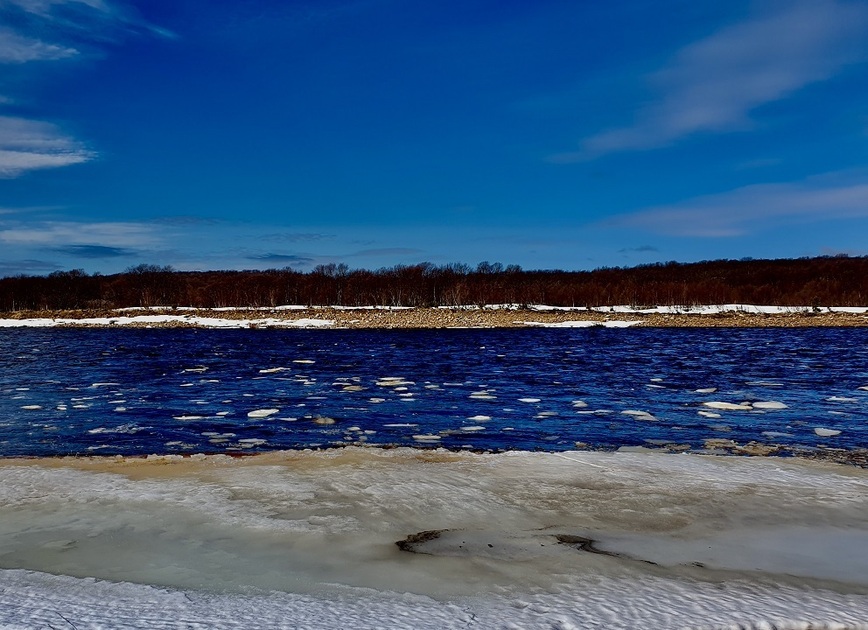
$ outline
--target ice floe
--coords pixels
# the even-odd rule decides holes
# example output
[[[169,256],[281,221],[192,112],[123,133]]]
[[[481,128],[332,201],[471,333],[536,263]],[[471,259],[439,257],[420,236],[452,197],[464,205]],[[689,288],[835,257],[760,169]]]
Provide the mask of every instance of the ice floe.
[[[786,409],[789,407],[785,403],[778,401],[760,401],[756,402],[752,402],[750,403],[753,408],[758,409],[773,410]]]
[[[247,417],[252,418],[265,418],[273,415],[279,413],[280,409],[274,408],[261,408],[263,409],[258,409],[248,412]]]
[[[843,432],[840,430],[832,429],[820,427],[815,427],[814,431],[818,436],[823,437],[833,437],[841,434]]]
[[[746,410],[748,411],[752,409],[752,405],[748,402],[734,403],[719,401],[708,401],[701,403],[705,406],[714,409],[740,411]]]

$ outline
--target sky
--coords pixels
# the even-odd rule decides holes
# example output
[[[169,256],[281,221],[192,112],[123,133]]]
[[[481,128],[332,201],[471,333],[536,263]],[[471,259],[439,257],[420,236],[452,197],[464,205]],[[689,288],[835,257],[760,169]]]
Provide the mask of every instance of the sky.
[[[429,3],[385,0],[0,0],[0,277],[73,269],[110,274],[144,263],[184,270],[285,268],[305,270],[330,262],[371,269],[402,264],[497,261],[530,269],[588,269],[669,261],[868,254],[868,2],[864,0],[726,0],[619,0],[614,2],[467,0]]]

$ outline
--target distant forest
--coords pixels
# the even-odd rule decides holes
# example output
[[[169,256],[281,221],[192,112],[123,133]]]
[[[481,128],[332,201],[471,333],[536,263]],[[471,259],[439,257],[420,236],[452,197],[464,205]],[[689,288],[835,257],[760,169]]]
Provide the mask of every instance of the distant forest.
[[[343,264],[320,265],[307,273],[288,269],[270,270],[184,272],[153,265],[138,265],[116,275],[88,274],[81,270],[60,271],[44,276],[21,276],[0,278],[0,310],[7,312],[26,310],[106,309],[137,306],[268,307],[291,304],[327,306],[448,306],[499,304],[574,306],[630,305],[634,306],[742,303],[803,306],[868,306],[868,257],[834,257],[768,260],[719,260],[685,264],[672,262],[625,268],[602,268],[591,271],[523,270],[519,266],[484,262],[474,267],[462,264],[435,265],[428,263],[395,266],[376,270],[351,269]]]

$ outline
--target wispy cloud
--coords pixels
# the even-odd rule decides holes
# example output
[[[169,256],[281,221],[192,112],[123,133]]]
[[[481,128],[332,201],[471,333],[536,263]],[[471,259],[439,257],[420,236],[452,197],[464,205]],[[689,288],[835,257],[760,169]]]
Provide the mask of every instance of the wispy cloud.
[[[80,142],[64,134],[56,127],[48,123],[14,117],[0,116],[0,178],[9,178],[16,177],[29,170],[58,167],[81,163],[91,159],[96,155]]]
[[[270,253],[247,256],[246,259],[256,261],[271,263],[283,263],[289,265],[307,265],[313,263],[315,259],[307,256],[271,253]]]
[[[19,64],[34,61],[57,60],[76,56],[80,53],[75,48],[56,44],[48,43],[41,40],[23,36],[8,28],[0,28],[0,63],[9,64]]]
[[[261,236],[261,240],[267,241],[296,243],[297,242],[309,242],[335,238],[334,235],[321,233],[274,233]]]
[[[220,221],[214,218],[196,216],[192,215],[178,215],[172,216],[157,217],[150,220],[151,222],[159,224],[180,227],[207,226],[220,224]]]
[[[721,132],[747,128],[751,124],[749,114],[759,106],[785,98],[806,85],[833,77],[845,64],[864,60],[868,51],[868,4],[857,2],[841,2],[834,0],[804,0],[776,5],[783,8],[774,13],[759,15],[724,29],[679,51],[669,65],[648,77],[650,84],[659,94],[658,99],[636,113],[635,124],[602,132],[584,139],[579,151],[551,156],[552,161],[563,162],[586,160],[617,151],[650,149],[668,145],[684,137],[701,132]]]
[[[158,244],[160,239],[153,226],[139,223],[119,223],[105,222],[83,223],[64,221],[40,221],[23,224],[0,224],[0,243],[23,245],[36,245],[66,247],[84,242],[111,248],[142,247]]]
[[[53,248],[53,251],[79,258],[98,259],[126,257],[137,255],[136,251],[128,248],[112,247],[100,245],[72,245],[68,246]]]
[[[798,183],[771,183],[746,186],[720,194],[697,197],[678,204],[651,208],[635,213],[612,218],[606,225],[644,229],[657,233],[675,236],[710,237],[730,237],[743,235],[773,222],[775,227],[800,222],[825,221],[839,219],[868,218],[868,185],[864,178],[848,173],[837,174],[833,173],[810,178]]]
[[[32,62],[54,62],[81,57],[80,48],[94,50],[107,42],[121,39],[131,32],[166,35],[170,34],[141,20],[134,8],[119,0],[112,2],[105,0],[0,0],[0,65],[26,65]],[[96,152],[50,123],[18,117],[0,116],[0,178],[15,178],[33,170],[62,167],[89,161],[96,157]],[[12,101],[5,95],[0,97],[0,106]],[[15,85],[4,85],[4,90],[14,89]]]
[[[53,262],[34,259],[23,259],[21,260],[0,260],[0,277],[5,277],[20,274],[36,274],[53,271],[61,268],[61,265]]]

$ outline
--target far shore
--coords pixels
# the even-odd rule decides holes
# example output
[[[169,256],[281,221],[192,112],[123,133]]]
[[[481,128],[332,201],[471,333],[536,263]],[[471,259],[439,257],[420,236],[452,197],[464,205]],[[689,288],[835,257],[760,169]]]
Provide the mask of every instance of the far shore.
[[[813,309],[786,307],[750,307],[738,308],[702,307],[684,308],[679,312],[648,312],[656,309],[629,309],[625,307],[569,308],[535,307],[442,307],[438,308],[314,307],[292,306],[269,308],[208,309],[175,307],[46,311],[20,311],[0,313],[0,327],[111,327],[122,326],[145,327],[298,328],[381,329],[510,328],[524,328],[537,326],[574,327],[604,326],[608,327],[703,328],[737,327],[744,328],[778,327],[785,328],[810,327],[868,327],[868,313],[863,309],[838,310],[825,308]]]

